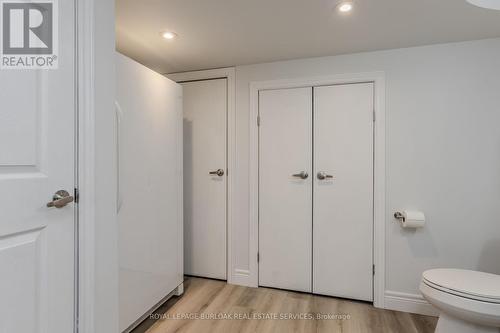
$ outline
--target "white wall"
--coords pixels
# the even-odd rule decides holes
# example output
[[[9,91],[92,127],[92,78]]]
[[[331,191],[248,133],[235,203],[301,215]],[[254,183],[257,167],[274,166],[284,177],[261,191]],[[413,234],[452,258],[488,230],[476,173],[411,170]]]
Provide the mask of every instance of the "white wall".
[[[418,287],[422,270],[435,267],[457,267],[500,273],[500,157],[500,39],[487,40],[330,57],[316,58],[236,67],[236,156],[233,236],[232,242],[235,267],[241,270],[249,270],[249,173],[249,82],[257,81],[363,72],[384,71],[386,75],[387,187],[386,248],[386,290],[391,294],[404,293],[410,296],[419,294]],[[426,213],[428,223],[424,229],[416,231],[402,230],[392,217],[393,212],[402,209],[419,209]]]

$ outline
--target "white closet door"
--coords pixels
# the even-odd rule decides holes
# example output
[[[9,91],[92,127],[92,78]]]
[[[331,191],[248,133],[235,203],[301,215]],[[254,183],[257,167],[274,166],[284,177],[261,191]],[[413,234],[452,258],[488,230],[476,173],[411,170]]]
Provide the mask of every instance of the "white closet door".
[[[226,279],[226,145],[227,79],[217,79],[183,83],[184,109],[184,215],[185,273],[189,275],[221,279]]]
[[[260,129],[259,186],[259,285],[269,287],[311,292],[311,266],[312,236],[311,232],[312,192],[311,178],[312,164],[312,88],[299,88],[277,90],[261,91],[259,95]]]
[[[314,89],[314,177],[313,232],[314,243],[313,252],[313,293],[371,301],[373,297],[372,286],[373,188],[373,92],[374,88],[372,83],[364,83],[319,87]]]

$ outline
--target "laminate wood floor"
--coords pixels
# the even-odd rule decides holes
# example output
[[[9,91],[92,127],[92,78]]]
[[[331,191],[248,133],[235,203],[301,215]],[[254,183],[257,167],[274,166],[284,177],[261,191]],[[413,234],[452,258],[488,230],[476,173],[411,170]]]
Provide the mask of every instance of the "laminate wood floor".
[[[197,333],[220,332],[224,333],[243,332],[276,333],[303,332],[382,333],[422,333],[433,332],[438,318],[374,308],[371,304],[335,298],[267,288],[253,288],[230,285],[222,281],[190,277],[184,282],[185,292],[182,297],[174,297],[164,304],[155,314],[140,325],[133,333],[146,333],[190,332]],[[323,315],[323,319],[315,319],[319,315]]]

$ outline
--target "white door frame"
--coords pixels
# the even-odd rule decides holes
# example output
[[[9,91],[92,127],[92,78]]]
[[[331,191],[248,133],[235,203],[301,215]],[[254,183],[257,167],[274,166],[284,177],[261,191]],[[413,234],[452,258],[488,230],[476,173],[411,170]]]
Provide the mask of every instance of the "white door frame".
[[[188,72],[168,74],[164,74],[170,79],[179,82],[227,78],[227,166],[227,204],[226,225],[227,261],[227,270],[226,275],[228,283],[233,283],[237,277],[232,277],[235,271],[232,253],[232,242],[233,238],[232,231],[233,209],[234,177],[236,149],[235,140],[235,130],[236,126],[235,119],[235,68],[221,68],[216,69]]]
[[[106,290],[106,295],[98,294],[96,285],[117,286],[118,271],[114,272],[118,265],[118,253],[111,242],[106,255],[107,267],[97,267],[101,241],[96,238],[96,232],[100,227],[96,224],[106,219],[110,229],[117,224],[108,216],[101,216],[96,204],[96,177],[111,171],[96,169],[104,164],[97,159],[97,135],[102,135],[103,131],[107,132],[105,139],[112,137],[114,129],[110,114],[106,116],[106,123],[101,122],[97,129],[96,119],[103,120],[99,113],[107,110],[107,103],[112,104],[115,96],[104,99],[96,94],[100,80],[104,79],[104,84],[112,84],[115,80],[112,69],[103,73],[97,71],[99,66],[112,66],[115,58],[114,38],[113,22],[108,20],[114,14],[112,1],[87,0],[85,1],[75,1],[75,15],[76,23],[75,86],[77,120],[77,181],[76,185],[79,190],[79,198],[76,213],[76,255],[77,261],[75,279],[75,302],[77,322],[73,332],[84,333],[94,333],[111,328],[118,328],[118,309],[110,309],[105,318],[97,312],[99,308],[99,297],[107,297],[105,306],[115,303],[118,307],[118,290]],[[116,198],[111,195],[101,205],[112,205]],[[112,146],[112,142],[104,142],[105,147]],[[100,33],[104,26],[111,30]],[[114,110],[110,107],[109,113],[114,115]],[[97,280],[106,277],[107,281]],[[111,188],[106,192],[113,193]]]
[[[94,69],[92,49],[95,43],[93,29],[93,0],[80,2],[76,0],[77,36],[77,64],[76,78],[77,90],[78,136],[77,140],[78,158],[77,186],[79,190],[79,195],[77,213],[77,236],[78,246],[77,259],[78,279],[77,286],[79,295],[76,299],[78,326],[74,331],[81,333],[95,332],[93,318],[95,299],[95,236],[94,232],[95,224],[95,187],[94,183],[95,175],[95,125],[94,120],[95,116],[94,101],[94,83],[92,75]]]
[[[258,287],[258,263],[257,259],[258,247],[258,184],[259,180],[258,173],[259,164],[258,137],[258,129],[257,120],[259,112],[258,105],[258,94],[260,90],[279,89],[315,86],[343,84],[374,82],[374,115],[375,119],[374,126],[374,210],[373,261],[375,269],[373,286],[374,296],[374,306],[384,309],[385,273],[385,72],[371,72],[369,73],[345,74],[329,76],[263,81],[255,81],[250,83],[250,171],[249,175],[250,189],[250,209],[249,262],[250,274],[249,278],[250,286]]]

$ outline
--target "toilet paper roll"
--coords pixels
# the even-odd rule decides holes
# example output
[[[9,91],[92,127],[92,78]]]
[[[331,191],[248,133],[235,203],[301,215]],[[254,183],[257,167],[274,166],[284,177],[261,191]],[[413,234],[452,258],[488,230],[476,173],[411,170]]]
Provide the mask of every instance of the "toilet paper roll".
[[[402,226],[405,228],[420,228],[424,226],[425,224],[425,216],[423,212],[415,211],[405,211],[404,210],[403,215],[404,218],[402,222]]]

